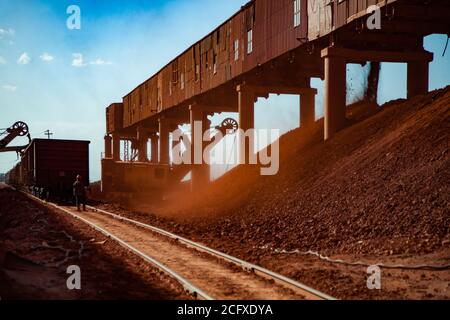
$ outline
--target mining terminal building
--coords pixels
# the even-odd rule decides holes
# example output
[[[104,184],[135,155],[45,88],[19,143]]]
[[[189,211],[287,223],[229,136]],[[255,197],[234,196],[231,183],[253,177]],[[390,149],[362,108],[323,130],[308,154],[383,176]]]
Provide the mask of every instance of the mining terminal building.
[[[209,169],[207,165],[175,166],[170,163],[170,133],[181,125],[202,121],[205,132],[210,125],[206,116],[224,112],[235,112],[239,114],[238,121],[239,128],[246,130],[254,127],[254,104],[257,99],[272,94],[299,94],[300,126],[309,126],[315,122],[315,97],[318,91],[310,86],[312,77],[324,79],[324,139],[329,139],[346,124],[346,63],[387,62],[407,63],[407,95],[410,97],[428,92],[429,64],[433,59],[433,54],[424,50],[423,38],[433,33],[450,34],[450,1],[445,0],[255,0],[248,3],[213,31],[187,49],[160,70],[125,96],[121,102],[111,104],[106,110],[107,129],[104,157],[102,161],[102,188],[105,193],[116,194],[168,188],[179,181],[190,171],[192,189],[209,181]],[[368,28],[368,18],[379,13],[382,29]]]

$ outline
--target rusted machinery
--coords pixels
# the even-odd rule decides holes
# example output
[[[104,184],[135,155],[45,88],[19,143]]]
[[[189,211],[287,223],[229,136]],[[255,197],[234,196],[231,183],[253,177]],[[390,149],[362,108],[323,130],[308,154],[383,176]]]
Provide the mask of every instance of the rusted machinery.
[[[143,194],[147,193],[152,194],[158,193],[180,182],[192,169],[194,165],[184,164],[175,166],[167,163],[167,164],[158,163],[158,151],[155,152],[155,140],[158,144],[158,139],[152,139],[152,149],[151,160],[139,154],[147,151],[147,149],[137,148],[139,140],[135,137],[129,138],[132,148],[132,162],[130,157],[123,154],[123,159],[113,157],[112,150],[108,150],[102,160],[102,191],[108,194],[113,198],[118,199],[122,199],[127,198],[133,194]],[[232,118],[227,118],[220,123],[222,124],[209,128],[217,130],[221,133],[223,138],[227,135],[236,133],[238,126],[238,122]],[[210,143],[216,143],[221,142],[214,137]],[[139,159],[146,159],[145,161],[139,161]],[[106,140],[111,139],[106,136]],[[206,167],[207,171],[210,168]]]
[[[5,129],[5,131],[1,134],[6,136],[0,140],[0,152],[9,152],[14,151],[18,153],[18,154],[22,152],[31,142],[31,138],[28,126],[25,122],[19,121],[15,123],[10,127]],[[29,141],[28,145],[17,146],[13,146],[7,147],[15,138],[20,136],[27,136]]]
[[[209,128],[208,116],[228,112],[239,113],[238,127],[245,131],[255,128],[254,105],[258,98],[267,98],[271,94],[287,94],[299,96],[300,126],[310,127],[315,121],[315,97],[318,91],[311,87],[311,78],[324,79],[324,140],[330,139],[347,125],[346,112],[346,64],[394,62],[407,64],[407,96],[411,97],[427,93],[429,85],[429,64],[433,59],[433,54],[424,49],[424,37],[434,33],[450,34],[450,2],[446,0],[425,1],[421,0],[251,0],[232,16],[167,64],[160,70],[123,97],[122,101],[110,105],[106,111],[105,155],[102,182],[113,191],[118,187],[128,189],[137,187],[110,184],[113,179],[132,184],[135,179],[125,182],[120,175],[127,176],[127,171],[116,172],[112,167],[115,163],[125,167],[133,167],[131,160],[137,160],[135,166],[149,165],[146,158],[148,141],[151,140],[152,156],[151,163],[153,168],[169,173],[171,169],[170,134],[181,125],[202,122],[203,132]],[[194,174],[196,170],[203,171],[203,166],[194,166],[191,185],[203,185],[206,171],[201,174]],[[129,144],[120,142],[134,140],[133,150],[138,151],[122,161],[120,157],[122,145],[130,150]],[[245,154],[252,146],[245,140],[238,143],[238,154]],[[378,20],[380,26],[368,23],[373,19]]]

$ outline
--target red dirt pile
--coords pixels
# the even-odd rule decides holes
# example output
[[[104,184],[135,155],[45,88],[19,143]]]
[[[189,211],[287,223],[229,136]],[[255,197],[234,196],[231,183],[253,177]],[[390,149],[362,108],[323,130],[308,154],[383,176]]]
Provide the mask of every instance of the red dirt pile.
[[[114,299],[156,299],[179,299],[186,298],[181,289],[172,281],[149,266],[143,266],[142,260],[96,232],[86,225],[34,202],[23,195],[0,184],[0,300],[33,299],[41,300],[52,299],[60,299],[64,300],[81,299],[109,300]],[[81,269],[81,290],[69,291],[65,282],[69,276],[66,271],[69,265],[78,265]]]
[[[323,124],[319,122],[306,135],[302,127],[284,136],[280,139],[281,167],[278,175],[270,177],[260,177],[258,168],[238,167],[193,197],[172,196],[175,201],[162,209],[156,210],[157,216],[147,217],[182,234],[214,243],[218,248],[223,248],[225,243],[242,245],[248,248],[266,247],[283,249],[316,250],[327,253],[371,254],[426,253],[448,248],[450,241],[450,87],[405,101],[401,100],[391,102],[377,109],[361,104],[349,108],[349,126],[327,142],[322,141]],[[167,220],[160,216],[176,218]]]

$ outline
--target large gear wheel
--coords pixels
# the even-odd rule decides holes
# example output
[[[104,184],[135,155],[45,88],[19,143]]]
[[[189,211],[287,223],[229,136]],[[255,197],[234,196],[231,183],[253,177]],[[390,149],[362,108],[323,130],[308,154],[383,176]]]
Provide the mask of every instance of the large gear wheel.
[[[227,134],[234,134],[238,129],[238,123],[235,119],[231,118],[226,118],[226,119],[222,121],[220,128],[221,131]]]
[[[29,129],[27,124],[25,122],[19,121],[15,123],[14,123],[12,127],[9,129],[12,131],[17,131],[19,136],[24,136],[28,134],[29,133]]]

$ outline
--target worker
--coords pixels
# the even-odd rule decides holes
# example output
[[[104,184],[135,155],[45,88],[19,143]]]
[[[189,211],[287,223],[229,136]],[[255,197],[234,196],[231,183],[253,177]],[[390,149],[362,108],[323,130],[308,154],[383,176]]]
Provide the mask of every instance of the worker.
[[[73,185],[73,193],[75,198],[77,209],[79,212],[80,210],[80,206],[82,203],[83,207],[83,211],[86,211],[86,193],[85,188],[82,182],[82,177],[79,175],[77,175],[76,180]]]

